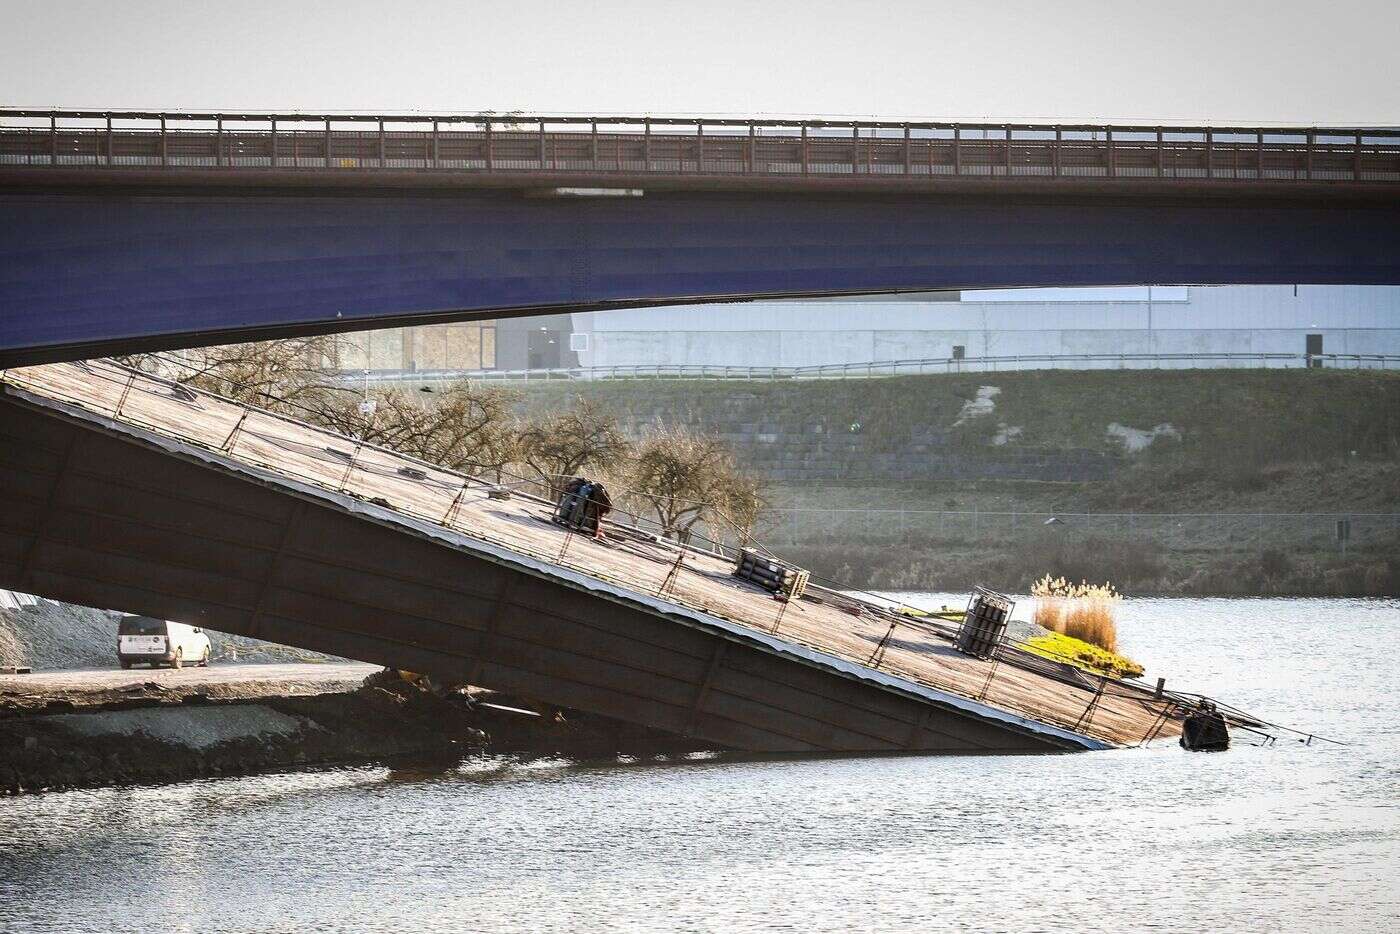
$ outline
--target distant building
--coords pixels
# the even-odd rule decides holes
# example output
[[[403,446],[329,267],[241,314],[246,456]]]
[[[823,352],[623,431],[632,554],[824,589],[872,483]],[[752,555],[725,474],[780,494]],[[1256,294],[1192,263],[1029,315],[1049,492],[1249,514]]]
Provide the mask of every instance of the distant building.
[[[677,306],[541,316],[390,329],[349,335],[340,368],[387,373],[633,366],[721,366],[780,367],[875,363],[902,360],[1060,355],[1101,355],[1311,353],[1400,355],[1400,288],[1336,286],[1237,286],[995,290]],[[1104,366],[1103,362],[1063,360],[1054,362],[1023,361],[1024,367]],[[1231,366],[1228,358],[1181,361],[1180,366]],[[1155,361],[1125,359],[1123,366],[1155,366]]]
[[[698,305],[574,314],[572,341],[582,366],[670,365],[797,366],[940,358],[1031,355],[1283,353],[1400,354],[1400,287],[1238,286],[1004,290],[845,299],[803,300]],[[1200,361],[1201,366],[1230,366],[1229,360]]]
[[[393,328],[345,335],[338,366],[345,371],[369,370],[376,373],[420,372],[425,373],[447,370],[541,369],[578,366],[578,357],[569,351],[572,317],[567,314]]]

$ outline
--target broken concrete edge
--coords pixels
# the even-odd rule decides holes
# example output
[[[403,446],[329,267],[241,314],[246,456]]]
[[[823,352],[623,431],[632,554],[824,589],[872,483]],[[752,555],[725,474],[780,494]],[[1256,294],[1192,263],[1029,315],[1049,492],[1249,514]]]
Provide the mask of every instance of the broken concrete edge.
[[[518,572],[569,586],[772,654],[790,657],[804,664],[834,672],[846,678],[874,684],[883,689],[980,719],[995,721],[1020,732],[1038,735],[1066,748],[1097,751],[1118,748],[1115,744],[887,673],[762,632],[724,618],[537,559],[405,513],[247,463],[220,452],[155,432],[77,405],[28,391],[0,378],[0,390],[29,405],[57,413],[72,420],[92,424],[179,457],[196,461],[265,486],[295,493],[310,500],[333,505],[342,511],[428,538]]]

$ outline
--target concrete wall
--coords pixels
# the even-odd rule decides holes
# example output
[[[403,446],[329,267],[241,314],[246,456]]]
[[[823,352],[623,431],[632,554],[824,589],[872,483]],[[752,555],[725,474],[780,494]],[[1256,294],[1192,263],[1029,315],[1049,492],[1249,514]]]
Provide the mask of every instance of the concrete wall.
[[[675,365],[792,366],[948,357],[960,345],[968,357],[1030,354],[1211,353],[1304,353],[1306,334],[1322,334],[1324,353],[1400,354],[1400,288],[1335,286],[1246,286],[1154,289],[1149,302],[1147,289],[1033,290],[963,293],[961,301],[888,301],[877,298],[843,301],[713,304],[575,314],[574,330],[588,333],[589,350],[578,355],[581,365]],[[1223,361],[1190,365],[1229,365]]]

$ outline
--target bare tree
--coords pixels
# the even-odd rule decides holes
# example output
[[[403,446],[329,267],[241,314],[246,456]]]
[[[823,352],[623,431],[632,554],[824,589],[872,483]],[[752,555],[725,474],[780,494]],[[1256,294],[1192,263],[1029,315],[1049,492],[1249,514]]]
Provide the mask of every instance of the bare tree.
[[[746,545],[764,503],[760,481],[739,467],[730,448],[718,437],[682,428],[656,429],[647,434],[637,446],[625,474],[625,481],[631,495],[641,500],[644,509],[655,515],[665,535],[679,539],[685,538],[696,524],[703,521],[712,528],[726,528],[734,531]]]
[[[511,391],[475,386],[461,380],[427,396],[399,390],[378,394],[372,412],[362,411],[358,394],[328,393],[309,397],[306,401],[312,412],[309,420],[319,425],[456,471],[478,476],[491,474],[498,483],[505,465],[517,461],[518,431],[512,411],[519,395]]]
[[[125,358],[121,362],[197,387],[390,448],[446,468],[475,475],[492,474],[498,483],[504,466],[517,461],[518,432],[513,413],[518,393],[457,382],[429,395],[396,390],[377,394],[373,411],[362,411],[359,387],[335,379],[343,338],[328,335],[203,348],[171,354],[146,354]]]
[[[557,496],[568,479],[587,469],[606,471],[622,460],[631,449],[614,416],[582,397],[575,397],[569,409],[548,416],[524,427],[519,435],[519,457],[548,487],[552,496]]]
[[[345,338],[338,335],[316,335],[308,337],[196,348],[189,350],[136,355],[117,359],[121,363],[246,403],[293,415],[299,414],[300,407],[310,399],[324,396],[333,388],[328,378],[337,368]]]

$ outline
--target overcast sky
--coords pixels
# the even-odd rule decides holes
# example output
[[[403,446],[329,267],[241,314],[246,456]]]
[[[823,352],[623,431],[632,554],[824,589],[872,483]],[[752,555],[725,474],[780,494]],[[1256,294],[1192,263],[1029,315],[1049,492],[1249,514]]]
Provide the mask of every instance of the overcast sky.
[[[1194,121],[1338,124],[1400,124],[1400,2],[1211,0],[1081,2],[1073,0],[827,2],[612,0],[466,2],[337,0],[333,2],[0,0],[0,104],[108,108],[597,112],[862,115],[974,119]]]

